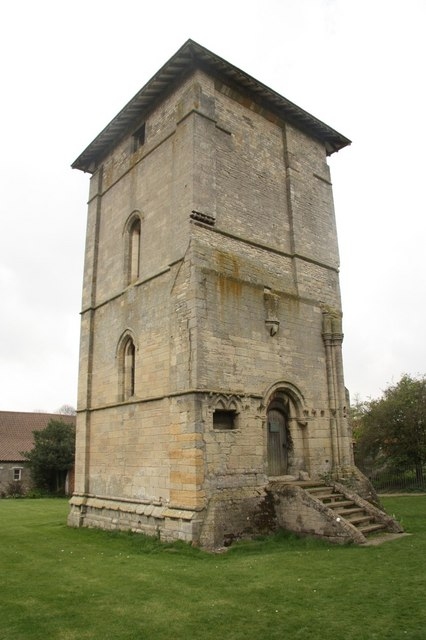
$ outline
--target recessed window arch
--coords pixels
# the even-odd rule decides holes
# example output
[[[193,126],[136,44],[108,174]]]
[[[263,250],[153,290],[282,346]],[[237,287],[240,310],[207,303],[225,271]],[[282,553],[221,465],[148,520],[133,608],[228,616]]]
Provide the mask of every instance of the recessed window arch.
[[[141,226],[142,218],[139,211],[134,211],[129,218],[125,226],[125,266],[124,264],[125,272],[126,285],[136,282],[140,278],[141,255]]]
[[[240,428],[239,421],[240,410],[238,400],[233,396],[227,396],[217,395],[212,403],[213,415],[213,429],[220,431],[228,431]]]
[[[136,380],[136,355],[137,351],[134,339],[130,332],[125,332],[120,341],[117,354],[118,355],[119,375],[119,401],[125,401],[135,396]]]

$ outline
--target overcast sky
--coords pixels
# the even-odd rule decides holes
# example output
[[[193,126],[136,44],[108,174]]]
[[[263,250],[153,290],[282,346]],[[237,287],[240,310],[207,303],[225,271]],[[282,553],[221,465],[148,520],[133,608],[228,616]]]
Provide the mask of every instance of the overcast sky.
[[[426,343],[425,258],[426,250],[425,183],[425,125],[426,2],[422,0],[220,0],[213,2],[74,0],[70,2],[55,0],[5,0],[1,5],[0,30],[1,77],[0,230],[0,409],[13,411],[56,410],[63,404],[76,405],[81,291],[89,176],[70,169],[70,164],[116,114],[189,37],[245,71],[351,139],[353,144],[330,157],[340,246],[344,331],[345,382],[352,396],[376,398],[403,373],[420,374],[426,373]]]

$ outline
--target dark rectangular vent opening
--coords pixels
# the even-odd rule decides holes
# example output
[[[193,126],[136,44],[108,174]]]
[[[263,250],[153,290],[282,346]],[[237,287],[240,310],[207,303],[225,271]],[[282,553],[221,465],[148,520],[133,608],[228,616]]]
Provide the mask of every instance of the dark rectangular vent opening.
[[[134,132],[133,137],[133,152],[137,151],[140,147],[144,145],[145,141],[145,123],[143,123],[139,128],[138,130]]]
[[[213,428],[220,430],[231,430],[236,428],[236,412],[232,410],[215,410],[213,414]]]

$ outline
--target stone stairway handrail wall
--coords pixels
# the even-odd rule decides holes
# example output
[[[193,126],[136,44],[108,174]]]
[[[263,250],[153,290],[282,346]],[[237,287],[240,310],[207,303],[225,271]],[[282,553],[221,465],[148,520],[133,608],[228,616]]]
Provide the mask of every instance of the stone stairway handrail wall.
[[[298,533],[327,538],[331,541],[343,543],[348,542],[352,542],[356,544],[364,544],[366,540],[365,536],[353,525],[330,508],[319,499],[310,494],[306,489],[296,485],[281,484],[281,485],[274,483],[272,491],[276,497],[283,499],[287,504],[287,508],[282,510],[276,509],[278,524],[284,528]],[[318,529],[319,523],[316,517],[316,526],[308,526],[309,517],[304,527],[300,525],[300,515],[302,505],[311,510],[312,515],[316,512],[323,523],[323,532]],[[288,509],[291,502],[295,502],[298,504],[297,509]],[[293,510],[296,517],[292,517]]]
[[[342,494],[346,499],[352,501],[358,506],[364,509],[366,513],[375,518],[376,521],[385,525],[387,530],[392,533],[401,533],[404,531],[400,524],[395,519],[376,507],[341,483],[334,482],[332,485],[335,491]]]

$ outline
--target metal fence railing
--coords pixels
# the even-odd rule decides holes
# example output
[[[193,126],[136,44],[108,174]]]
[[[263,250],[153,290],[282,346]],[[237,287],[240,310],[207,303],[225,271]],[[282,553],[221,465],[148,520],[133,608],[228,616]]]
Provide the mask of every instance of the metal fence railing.
[[[422,470],[411,468],[407,468],[403,470],[393,470],[389,469],[383,470],[363,470],[364,474],[368,477],[376,491],[384,493],[397,492],[422,492],[426,491],[426,465]]]

